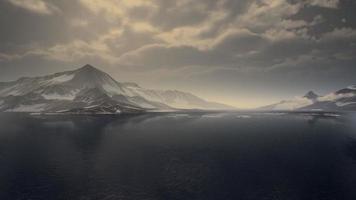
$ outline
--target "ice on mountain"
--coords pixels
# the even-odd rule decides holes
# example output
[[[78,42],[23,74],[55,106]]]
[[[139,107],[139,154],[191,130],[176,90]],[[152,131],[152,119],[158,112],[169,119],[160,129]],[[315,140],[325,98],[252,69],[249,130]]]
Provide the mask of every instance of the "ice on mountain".
[[[55,77],[52,79],[48,80],[49,83],[56,84],[70,81],[71,80],[75,77],[74,76],[73,74],[63,74],[63,75],[56,77]]]
[[[78,90],[74,90],[69,93],[65,94],[52,93],[50,94],[42,94],[42,97],[48,100],[75,100],[73,99],[77,96],[75,95],[80,91]]]
[[[113,95],[117,95],[122,93],[122,92],[116,85],[116,87],[110,84],[105,84],[101,87],[112,96]]]

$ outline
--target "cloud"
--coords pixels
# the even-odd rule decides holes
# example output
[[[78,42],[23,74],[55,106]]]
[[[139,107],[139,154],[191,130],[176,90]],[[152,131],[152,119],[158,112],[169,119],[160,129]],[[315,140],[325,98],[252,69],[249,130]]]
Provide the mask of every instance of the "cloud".
[[[106,19],[111,21],[118,20],[123,20],[123,21],[127,20],[128,13],[130,9],[141,7],[145,7],[154,8],[155,6],[151,1],[141,0],[79,0],[81,4],[92,12],[97,15],[104,15]]]
[[[261,46],[267,42],[265,38],[264,38],[260,35],[252,32],[246,29],[237,29],[235,30],[229,30],[218,37],[215,41],[211,48],[213,52],[214,51],[221,51],[223,52],[235,54],[253,51],[258,50]]]
[[[76,19],[72,19],[70,22],[70,25],[74,27],[78,27],[80,28],[87,27],[89,25],[89,21],[84,19],[74,18]]]
[[[307,3],[308,4],[314,6],[316,6],[328,8],[337,8],[339,4],[339,0],[308,0]]]
[[[285,0],[262,0],[260,1],[254,1],[248,8],[246,12],[242,15],[238,17],[234,25],[242,26],[253,30],[262,31],[269,27],[274,26],[278,23],[282,21],[282,20],[295,14],[301,9],[302,5],[301,3],[291,3]]]
[[[120,62],[126,65],[149,69],[152,68],[159,68],[163,67],[172,68],[180,67],[189,65],[193,65],[208,64],[212,61],[213,57],[208,58],[204,52],[197,49],[191,46],[172,46],[156,44],[154,45],[148,45],[131,52],[125,54],[120,57]]]
[[[239,65],[240,58],[249,54],[253,54],[269,42],[267,38],[264,37],[244,29],[237,29],[235,30],[230,30],[210,42],[212,43],[205,48],[199,48],[199,46],[187,45],[181,45],[159,44],[147,45],[134,51],[126,53],[120,57],[119,62],[128,65],[139,67],[146,69],[167,67],[170,68],[180,68],[188,66],[204,66],[208,67],[230,65]]]
[[[5,54],[0,52],[0,62],[3,61],[11,61],[16,59],[20,59],[21,57],[20,55],[14,54]]]
[[[333,31],[325,33],[322,38],[322,40],[326,40],[341,39],[345,39],[356,38],[356,29],[348,28],[335,28]]]
[[[58,7],[48,2],[46,2],[42,0],[6,0],[9,2],[13,5],[29,11],[37,14],[46,15],[50,15],[54,13],[55,12],[59,11]]]
[[[126,28],[122,29],[118,28],[116,29],[112,29],[105,33],[97,36],[96,38],[88,40],[76,39],[66,43],[57,44],[50,46],[45,47],[31,48],[22,55],[25,56],[38,56],[50,60],[60,61],[67,62],[72,62],[80,60],[91,59],[95,59],[100,60],[110,65],[119,64],[119,58],[121,54],[135,50],[139,48],[144,45],[147,45],[158,42],[150,37],[150,33],[147,33],[146,30],[141,30]]]
[[[110,23],[107,31],[97,30],[93,27],[92,22],[79,15],[69,19],[69,25],[77,30],[88,29],[96,37],[86,38],[73,38],[69,41],[47,45],[30,51],[26,55],[39,55],[44,58],[69,62],[90,57],[106,60],[110,64],[123,64],[146,68],[155,67],[163,67],[210,66],[221,66],[256,67],[267,68],[297,60],[302,56],[309,53],[315,49],[322,51],[319,46],[326,45],[326,39],[317,44],[314,37],[309,30],[313,27],[323,22],[324,18],[319,14],[315,15],[311,20],[303,19],[294,19],[293,16],[297,14],[307,5],[328,7],[339,4],[334,0],[315,0],[296,2],[285,0],[255,0],[245,1],[223,0],[186,0],[177,2],[172,0],[155,0],[151,1],[141,0],[79,0],[80,5],[88,12],[95,17]],[[350,34],[350,30],[336,30],[322,36],[326,38],[341,35]],[[349,57],[350,52],[340,53],[333,52],[334,57],[345,58]],[[41,1],[45,6],[50,4]],[[139,11],[144,11],[140,15]]]
[[[110,56],[107,46],[96,42],[86,42],[82,40],[75,40],[70,43],[58,45],[53,46],[46,49],[39,49],[27,52],[26,55],[29,56],[41,56],[46,59],[62,61],[68,62],[90,57],[98,57],[106,60],[110,62],[113,58]]]
[[[189,66],[226,67],[259,68],[281,68],[289,64],[294,66],[304,62],[309,59],[324,58],[331,55],[336,59],[345,59],[350,58],[351,50],[336,52],[327,51],[322,49],[328,43],[326,38],[335,37],[342,37],[353,33],[348,29],[336,30],[324,34],[322,41],[317,42],[316,38],[310,34],[309,29],[321,23],[324,19],[320,14],[314,16],[311,20],[293,19],[292,16],[296,15],[303,8],[306,2],[293,3],[286,0],[259,0],[240,3],[235,5],[231,0],[217,1],[196,1],[186,0],[181,2],[171,1],[146,1],[142,0],[128,1],[108,0],[104,1],[94,0],[80,0],[80,2],[90,13],[109,21],[114,20],[122,21],[113,28],[90,39],[81,39],[76,38],[68,42],[48,46],[29,51],[26,55],[36,55],[47,59],[58,60],[65,62],[72,62],[89,58],[96,58],[106,62],[111,65],[117,65],[134,66],[137,70],[157,68],[181,68]],[[89,21],[82,18],[73,18],[70,22],[71,26],[81,28],[90,28]],[[135,9],[146,10],[146,20],[130,12]],[[201,15],[198,21],[185,22],[181,17],[196,15]],[[230,14],[237,5],[242,6],[239,13]],[[202,36],[208,31],[215,32],[209,36]],[[316,50],[322,53],[305,56]],[[161,16],[169,10],[172,11],[165,17]],[[204,11],[214,8],[210,14]],[[161,17],[161,21],[156,21],[157,16]],[[172,23],[166,26],[164,21]],[[320,6],[314,2],[308,3]]]
[[[108,45],[108,41],[118,37],[122,34],[122,31],[115,29],[105,34],[100,36],[93,40],[87,41],[78,39],[71,41],[67,43],[52,45],[54,46],[45,47],[27,51],[23,56],[38,56],[42,57],[46,59],[68,62],[79,60],[92,58],[96,58],[104,60],[109,63],[113,63],[116,62],[116,58]]]

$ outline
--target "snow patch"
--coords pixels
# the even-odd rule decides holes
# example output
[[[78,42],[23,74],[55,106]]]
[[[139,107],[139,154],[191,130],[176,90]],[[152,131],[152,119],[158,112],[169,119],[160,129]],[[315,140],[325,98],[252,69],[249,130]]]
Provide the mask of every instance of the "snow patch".
[[[168,115],[168,117],[176,118],[185,117],[190,117],[190,115],[188,114],[170,114],[172,115]]]
[[[318,101],[335,101],[342,98],[347,98],[355,96],[353,93],[339,94],[338,94],[333,93],[326,95],[322,97],[320,97],[319,96]]]
[[[274,107],[275,110],[293,110],[308,106],[309,105],[313,104],[313,101],[309,99],[302,97],[296,97],[295,99],[287,101],[283,101]]]
[[[56,83],[54,84],[58,83],[61,83],[69,81],[73,79],[74,77],[73,73],[72,75],[63,74],[65,75],[62,75],[57,77],[51,78],[53,79],[47,80],[51,83]]]
[[[206,118],[221,118],[226,116],[228,114],[224,113],[218,113],[214,114],[205,114],[201,117]]]
[[[58,113],[68,112],[70,110],[66,109],[63,109],[65,110],[61,110],[55,111]]]
[[[15,96],[20,95],[23,93],[21,92],[17,89],[18,85],[14,85],[16,86],[12,86],[8,88],[6,88],[0,91],[0,96],[6,96],[11,95]]]
[[[185,95],[178,91],[172,94],[173,93],[167,93],[166,91],[158,90],[154,90],[146,89],[138,87],[129,86],[124,88],[125,92],[125,94],[131,97],[138,96],[142,97],[147,100],[153,102],[160,102],[172,107],[180,109],[204,109],[204,106],[195,105],[192,105],[188,98]]]
[[[121,94],[122,92],[119,88],[112,85],[106,84],[105,83],[102,87],[105,91],[111,94]]]
[[[143,108],[149,109],[153,109],[156,108],[156,107],[148,103],[143,102],[135,100],[136,99],[129,99],[129,101]]]
[[[100,105],[90,105],[92,106],[89,106],[83,107],[87,109],[98,107]]]
[[[265,115],[280,116],[285,115],[288,113],[282,112],[264,112],[266,113],[261,113],[261,114]]]
[[[353,85],[346,88],[353,90],[356,90],[356,85]]]
[[[248,119],[252,117],[249,115],[237,115],[236,118],[243,119]]]
[[[339,117],[342,115],[331,113],[325,113],[324,116],[331,117]]]
[[[77,89],[76,91],[72,91],[68,94],[63,95],[56,93],[46,94],[42,94],[42,98],[43,97],[48,100],[75,100],[73,99],[77,96],[75,95],[79,92]]]
[[[356,104],[356,102],[338,102],[335,104],[339,107],[348,106],[346,105]]]

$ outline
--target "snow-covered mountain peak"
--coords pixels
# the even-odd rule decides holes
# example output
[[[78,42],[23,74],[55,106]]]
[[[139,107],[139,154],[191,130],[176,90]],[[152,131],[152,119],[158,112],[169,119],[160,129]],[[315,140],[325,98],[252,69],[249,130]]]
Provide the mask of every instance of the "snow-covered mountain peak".
[[[106,73],[102,71],[97,68],[96,68],[91,65],[88,64],[76,70],[72,71],[72,72],[77,75],[81,75],[98,76],[108,76],[108,74],[106,74]]]
[[[310,91],[306,93],[303,97],[308,99],[313,100],[317,99],[319,96],[320,95],[317,95],[314,91]]]
[[[106,73],[90,65],[86,65],[74,71],[72,71],[72,75],[74,75],[74,78],[69,83],[73,84],[80,87],[78,88],[101,88],[107,92],[113,95],[118,94],[122,94],[123,92],[119,83]]]
[[[93,66],[89,64],[87,64],[82,67],[76,70],[78,72],[82,72],[97,73],[101,73],[99,72],[103,73],[102,71]]]

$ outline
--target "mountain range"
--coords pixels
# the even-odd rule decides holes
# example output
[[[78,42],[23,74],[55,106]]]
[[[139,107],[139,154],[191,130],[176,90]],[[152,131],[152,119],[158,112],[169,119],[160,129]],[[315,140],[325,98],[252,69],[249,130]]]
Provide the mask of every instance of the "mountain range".
[[[301,110],[308,111],[312,110],[327,111],[356,111],[356,85],[353,85],[328,94],[324,96],[318,95],[312,91],[309,92],[303,96],[288,100],[284,100],[277,103],[259,108],[261,110]]]
[[[218,103],[207,101],[190,93],[176,90],[156,90],[144,88],[135,83],[129,82],[118,82],[106,73],[90,65],[86,65],[76,70],[61,72],[50,75],[38,77],[24,77],[15,81],[7,82],[0,82],[0,111],[5,112],[21,112],[44,113],[71,113],[75,114],[82,113],[98,114],[117,113],[131,113],[151,111],[158,111],[184,109],[192,109],[215,110],[231,109],[234,107]]]
[[[234,107],[219,103],[207,101],[190,93],[176,90],[157,90],[144,88],[133,82],[119,82],[114,79],[108,74],[90,65],[86,65],[78,69],[71,71],[60,72],[50,75],[38,77],[24,77],[15,81],[7,82],[0,82],[0,112],[20,112],[45,113],[97,114],[132,113],[152,111],[172,111],[184,109],[215,110],[226,110],[235,109]],[[304,110],[308,111],[312,110],[327,111],[356,111],[356,84],[328,94],[324,96],[319,95],[312,91],[307,92],[305,95],[258,108],[258,110]]]

